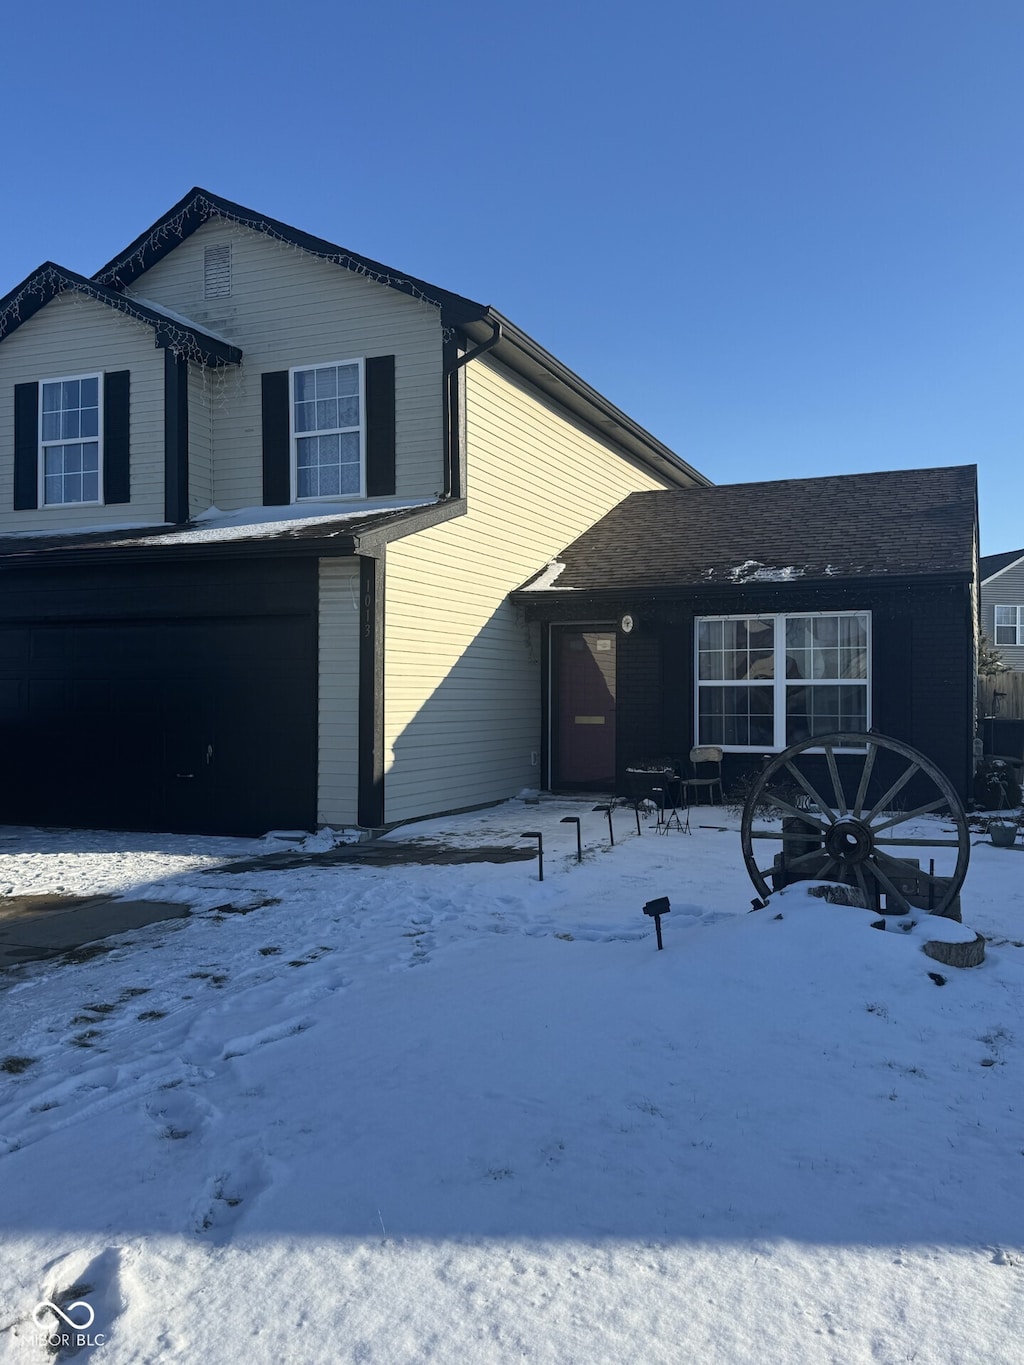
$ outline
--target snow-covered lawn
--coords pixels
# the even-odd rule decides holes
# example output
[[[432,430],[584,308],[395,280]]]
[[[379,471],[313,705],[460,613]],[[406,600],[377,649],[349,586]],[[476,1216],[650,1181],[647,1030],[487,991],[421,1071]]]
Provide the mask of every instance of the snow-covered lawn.
[[[590,807],[547,801],[411,827],[397,835],[511,844],[524,828],[545,831],[546,881],[531,863],[229,871],[232,858],[266,848],[251,841],[0,831],[0,893],[103,892],[189,902],[197,914],[130,933],[85,963],[28,965],[0,976],[0,1345],[2,1360],[47,1361],[32,1310],[53,1299],[78,1323],[95,1314],[79,1361],[118,1362],[443,1362],[719,1363],[1019,1362],[1024,1348],[1024,856],[978,844],[963,895],[964,921],[991,938],[984,966],[968,972],[939,967],[920,951],[926,929],[877,933],[866,912],[813,900],[794,887],[754,914],[733,815],[697,810],[692,835],[636,836],[629,813],[616,815],[616,848]],[[661,954],[641,905],[660,894],[672,900]],[[580,813],[590,851],[579,867],[565,814]]]

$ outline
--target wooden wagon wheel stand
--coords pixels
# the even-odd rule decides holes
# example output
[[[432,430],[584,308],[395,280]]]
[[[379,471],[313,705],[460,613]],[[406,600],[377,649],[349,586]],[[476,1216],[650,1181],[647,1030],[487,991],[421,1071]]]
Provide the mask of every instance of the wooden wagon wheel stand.
[[[901,741],[874,734],[844,732],[811,737],[785,750],[764,767],[747,797],[742,814],[742,850],[748,873],[763,899],[793,882],[809,880],[836,882],[854,889],[852,900],[885,916],[927,913],[960,921],[959,894],[970,860],[970,835],[963,806],[947,778],[927,757]],[[978,965],[984,957],[984,940],[979,934],[973,944],[929,943],[924,950],[931,956],[954,966]],[[915,837],[908,826],[926,814],[936,814],[953,827],[931,837]],[[912,849],[949,850],[943,871],[922,868]],[[798,762],[812,751],[828,777],[816,787]],[[898,809],[899,799],[913,780],[916,797],[912,808]],[[876,765],[894,776],[881,793]],[[845,783],[836,758],[841,753],[845,771]]]

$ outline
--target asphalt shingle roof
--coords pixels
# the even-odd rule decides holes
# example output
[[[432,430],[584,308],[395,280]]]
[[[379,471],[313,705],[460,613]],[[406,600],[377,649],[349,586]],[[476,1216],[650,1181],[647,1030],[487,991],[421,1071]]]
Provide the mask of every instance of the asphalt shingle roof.
[[[988,556],[983,556],[980,560],[980,575],[982,582],[990,578],[1018,560],[1024,557],[1024,548]]]
[[[565,568],[540,575],[547,591],[710,586],[758,582],[960,574],[971,576],[974,571],[976,511],[976,467],[971,465],[633,493],[556,558]]]

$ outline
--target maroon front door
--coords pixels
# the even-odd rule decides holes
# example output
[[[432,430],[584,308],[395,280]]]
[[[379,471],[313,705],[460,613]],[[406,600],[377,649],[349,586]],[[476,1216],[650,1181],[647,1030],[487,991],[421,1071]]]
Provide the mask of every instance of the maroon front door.
[[[614,786],[616,766],[615,719],[616,676],[616,636],[614,630],[598,628],[558,627],[553,629],[552,651],[554,663],[553,711],[553,785],[557,787],[610,788]]]

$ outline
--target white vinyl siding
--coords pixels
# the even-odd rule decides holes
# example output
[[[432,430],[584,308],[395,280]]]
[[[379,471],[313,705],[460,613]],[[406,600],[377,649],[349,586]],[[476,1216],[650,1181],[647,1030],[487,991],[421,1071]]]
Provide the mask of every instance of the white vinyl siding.
[[[262,505],[262,373],[314,366],[342,357],[395,356],[396,420],[396,499],[432,498],[443,486],[442,339],[439,309],[285,244],[221,219],[212,219],[137,280],[133,293],[176,311],[240,346],[244,362],[213,377],[213,501],[222,511]],[[231,297],[204,298],[205,248],[231,245]]]
[[[359,567],[357,559],[320,560],[319,583],[319,690],[318,822],[339,825],[355,825],[358,813]]]
[[[389,823],[442,810],[499,800],[542,783],[539,755],[541,735],[539,627],[526,625],[507,596],[630,492],[664,487],[663,483],[493,360],[478,360],[467,365],[468,514],[390,545],[387,561],[385,816]]]
[[[0,532],[84,530],[93,525],[159,524],[164,522],[164,431],[163,426],[164,354],[153,345],[153,330],[88,297],[70,292],[57,296],[0,344],[0,451],[14,450],[14,389],[16,384],[46,381],[55,376],[83,376],[130,370],[130,433],[131,503],[100,506],[93,504],[40,505],[37,509],[13,511],[13,461],[8,457],[0,463]]]

